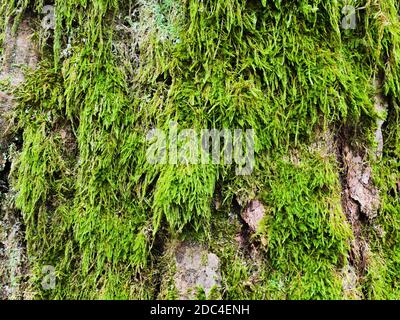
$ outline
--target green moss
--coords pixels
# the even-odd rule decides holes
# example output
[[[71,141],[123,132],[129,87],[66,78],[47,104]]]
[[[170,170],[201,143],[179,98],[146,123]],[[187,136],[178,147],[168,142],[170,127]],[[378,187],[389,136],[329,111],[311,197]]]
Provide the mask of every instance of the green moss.
[[[380,191],[381,199],[381,208],[375,226],[371,227],[367,231],[371,239],[372,249],[365,287],[369,298],[374,299],[398,299],[400,293],[399,288],[400,279],[398,270],[400,266],[400,249],[399,244],[400,236],[399,232],[400,228],[399,181],[400,156],[399,149],[399,108],[397,104],[398,98],[394,98],[391,102],[388,119],[388,123],[384,132],[385,142],[386,140],[383,157],[374,165],[374,175],[376,183]]]
[[[222,260],[223,288],[215,295],[227,299],[316,299],[337,299],[343,297],[339,272],[346,262],[351,232],[341,208],[337,160],[308,149],[318,128],[354,127],[361,137],[359,143],[367,147],[377,118],[373,102],[373,76],[382,71],[385,75],[385,92],[392,100],[387,136],[392,138],[382,161],[376,164],[377,182],[384,197],[379,220],[388,235],[385,241],[373,240],[374,259],[365,285],[370,297],[397,297],[398,268],[397,201],[398,162],[397,141],[393,137],[398,122],[395,111],[400,100],[399,61],[399,6],[395,0],[374,1],[358,13],[358,27],[354,30],[340,30],[342,2],[338,1],[263,1],[225,0],[148,1],[86,0],[56,1],[56,29],[43,54],[43,61],[18,91],[17,121],[24,134],[24,144],[15,173],[15,186],[19,192],[17,203],[24,216],[29,255],[32,259],[34,290],[40,298],[135,298],[176,297],[169,285],[159,293],[155,290],[162,267],[154,246],[157,237],[195,238],[210,245]],[[172,120],[184,127],[199,130],[206,128],[254,129],[256,134],[256,166],[252,176],[236,176],[234,166],[205,165],[195,166],[151,165],[146,160],[146,132],[153,128],[167,128]],[[259,248],[261,260],[253,264],[233,241],[238,227],[226,225],[233,195],[264,200],[268,214],[255,240],[267,243]],[[6,1],[0,7],[2,36],[12,17],[17,25],[26,10],[39,13],[44,1]],[[47,292],[40,287],[41,269],[44,264],[55,265],[57,273],[56,288]],[[227,210],[216,214],[211,204],[217,185],[221,185]],[[121,30],[128,28],[139,41],[124,52],[117,42],[128,40]],[[298,149],[299,164],[288,158]],[[140,58],[138,69],[132,67],[135,54]],[[129,14],[139,7],[139,19]],[[69,43],[69,54],[61,54]],[[365,4],[357,0],[355,6]]]

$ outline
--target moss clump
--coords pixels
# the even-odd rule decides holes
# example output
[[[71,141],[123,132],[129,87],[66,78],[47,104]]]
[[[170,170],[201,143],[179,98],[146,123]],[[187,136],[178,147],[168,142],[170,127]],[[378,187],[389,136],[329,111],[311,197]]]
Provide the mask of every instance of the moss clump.
[[[192,238],[205,242],[220,256],[225,287],[217,294],[223,298],[244,298],[337,299],[344,296],[338,271],[345,265],[352,235],[341,208],[338,164],[335,157],[327,157],[307,148],[319,128],[331,128],[334,134],[342,127],[351,127],[358,134],[357,143],[368,148],[378,115],[374,108],[373,75],[385,73],[384,88],[392,100],[387,132],[391,138],[398,122],[396,111],[400,96],[399,63],[399,4],[394,0],[370,1],[365,8],[357,11],[357,29],[341,30],[343,3],[339,1],[305,0],[295,2],[227,0],[201,1],[196,0],[154,1],[82,0],[56,1],[56,26],[54,35],[42,49],[42,62],[18,91],[17,123],[24,133],[24,144],[15,173],[15,186],[19,192],[17,203],[24,216],[28,249],[34,272],[33,285],[39,298],[156,298],[160,261],[157,243],[171,237]],[[146,159],[146,131],[155,128],[166,129],[172,120],[184,128],[255,129],[255,167],[252,176],[236,176],[234,166],[210,165],[151,165]],[[388,235],[384,243],[377,239],[373,241],[374,253],[388,263],[387,267],[369,269],[370,281],[364,282],[370,297],[397,297],[398,266],[397,199],[393,193],[398,176],[397,140],[392,138],[382,161],[376,164],[384,199],[380,217]],[[233,196],[261,198],[269,211],[255,239],[262,239],[260,262],[250,264],[233,240],[237,228],[226,225]],[[24,11],[40,12],[44,1],[5,1],[0,8],[2,35],[11,18],[17,23]],[[42,290],[40,283],[42,265],[56,266],[57,281],[55,290]],[[221,186],[226,209],[216,215],[212,203],[217,186]],[[295,149],[300,162],[289,160]],[[136,40],[126,46],[122,45],[133,35]],[[364,3],[357,0],[351,3],[360,8]],[[165,297],[175,296],[167,290]]]

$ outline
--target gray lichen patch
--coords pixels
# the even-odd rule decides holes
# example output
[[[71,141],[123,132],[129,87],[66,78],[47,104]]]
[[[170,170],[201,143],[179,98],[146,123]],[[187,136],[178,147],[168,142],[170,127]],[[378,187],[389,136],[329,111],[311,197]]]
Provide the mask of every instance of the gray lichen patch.
[[[377,92],[375,96],[375,111],[382,117],[384,113],[386,113],[388,109],[389,105],[388,98],[383,95],[382,91],[382,87],[383,79],[377,78],[374,82],[374,86]],[[377,118],[377,128],[375,132],[376,152],[376,157],[381,157],[382,155],[384,143],[382,129],[384,122],[383,118]]]
[[[207,296],[209,295],[212,289],[217,287],[221,284],[220,263],[219,258],[213,253],[209,252],[204,248],[197,244],[193,244],[184,242],[177,247],[175,255],[176,264],[175,285],[180,299],[189,299],[194,298],[199,288],[202,289]]]
[[[8,210],[6,205],[3,203],[2,211],[5,212],[5,216],[1,217],[0,224],[0,271],[1,277],[0,298],[5,299],[15,299],[28,298],[27,284],[23,281],[23,277],[27,272],[27,260],[25,247],[23,241],[23,230],[21,220],[18,216],[12,216],[15,212],[12,210]],[[8,201],[2,201],[5,202],[14,201],[10,196]]]
[[[344,294],[347,299],[354,299],[358,300],[362,298],[362,294],[360,291],[360,287],[359,278],[357,274],[357,272],[355,268],[349,264],[347,264],[342,270],[342,286]]]

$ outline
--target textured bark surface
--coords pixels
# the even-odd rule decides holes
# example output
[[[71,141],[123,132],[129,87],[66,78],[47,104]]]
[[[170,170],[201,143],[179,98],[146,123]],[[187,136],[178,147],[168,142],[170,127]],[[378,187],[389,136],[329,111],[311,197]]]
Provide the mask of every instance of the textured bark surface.
[[[29,273],[24,236],[24,223],[20,213],[15,206],[15,192],[10,185],[9,178],[10,171],[13,166],[15,154],[21,145],[19,136],[11,131],[12,123],[10,119],[15,102],[11,91],[24,81],[24,68],[34,68],[37,63],[38,58],[35,46],[32,41],[33,30],[29,25],[30,19],[22,20],[15,34],[9,28],[6,32],[6,36],[3,44],[4,48],[2,63],[0,71],[0,81],[6,81],[9,85],[7,92],[0,90],[0,150],[1,154],[0,167],[0,270],[1,276],[0,299],[29,299],[31,296],[27,282],[27,277]]]

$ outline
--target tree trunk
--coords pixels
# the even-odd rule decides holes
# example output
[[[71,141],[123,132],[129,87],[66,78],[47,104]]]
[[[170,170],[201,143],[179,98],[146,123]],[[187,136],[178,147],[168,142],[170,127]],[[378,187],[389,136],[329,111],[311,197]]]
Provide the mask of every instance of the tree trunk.
[[[55,1],[43,7],[43,1],[2,1],[0,8],[0,154],[0,299],[204,299],[400,299],[400,129],[400,6],[398,0],[354,0],[350,6],[341,1],[146,0],[112,1]]]

